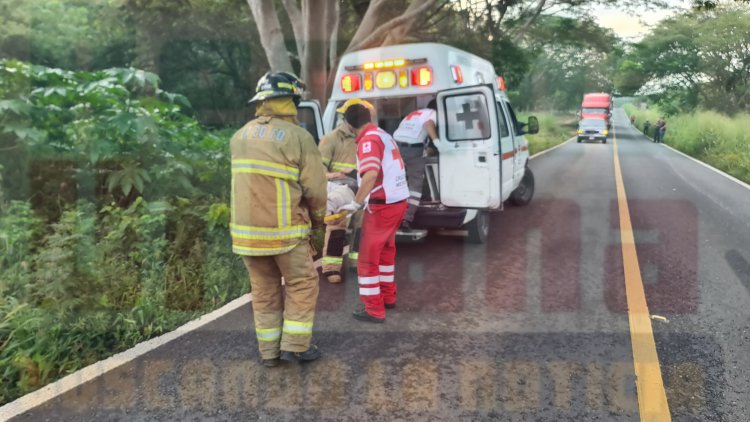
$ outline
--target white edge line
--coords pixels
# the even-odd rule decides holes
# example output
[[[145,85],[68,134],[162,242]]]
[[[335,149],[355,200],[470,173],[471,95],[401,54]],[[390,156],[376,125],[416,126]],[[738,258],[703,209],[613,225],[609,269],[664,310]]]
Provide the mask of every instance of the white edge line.
[[[720,170],[704,162],[693,157],[670,146],[662,143],[661,145],[689,159],[709,169],[722,176],[735,182],[746,189],[750,189],[750,185],[740,180],[735,177]]]
[[[98,377],[180,337],[190,332],[206,325],[231,312],[251,302],[251,293],[248,293],[207,314],[201,316],[194,320],[190,321],[174,330],[138,344],[131,348],[81,369],[35,391],[27,394],[15,400],[0,407],[0,419],[7,420],[26,412],[85,383]]]
[[[533,159],[561,147],[574,140],[578,136],[575,136],[559,144],[552,147],[539,152],[529,157],[529,160]]]

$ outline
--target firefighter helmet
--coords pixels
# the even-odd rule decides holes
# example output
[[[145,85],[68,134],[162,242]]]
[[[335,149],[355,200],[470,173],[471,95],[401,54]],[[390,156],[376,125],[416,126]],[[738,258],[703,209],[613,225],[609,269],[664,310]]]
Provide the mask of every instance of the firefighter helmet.
[[[269,99],[289,96],[293,98],[295,104],[298,104],[306,86],[303,81],[293,74],[288,72],[268,72],[258,81],[254,97],[247,102],[251,104]]]
[[[374,108],[370,102],[357,98],[351,98],[345,102],[342,106],[335,110],[339,113],[345,113],[348,108],[353,105],[358,104],[362,105],[368,108],[372,113],[374,110]]]

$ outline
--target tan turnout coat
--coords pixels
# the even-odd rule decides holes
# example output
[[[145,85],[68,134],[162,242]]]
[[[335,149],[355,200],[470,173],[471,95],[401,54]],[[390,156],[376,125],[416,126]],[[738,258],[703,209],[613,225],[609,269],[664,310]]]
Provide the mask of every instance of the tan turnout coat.
[[[322,137],[319,148],[322,156],[323,164],[329,172],[340,172],[347,173],[356,170],[356,162],[357,146],[355,141],[356,134],[349,125],[344,123],[329,133]]]
[[[231,138],[232,177],[231,198],[231,230],[233,250],[237,254],[249,256],[269,256],[287,253],[303,240],[308,238],[312,227],[322,226],[326,208],[327,196],[325,171],[320,154],[311,135],[305,130],[286,118],[263,116],[250,121]]]

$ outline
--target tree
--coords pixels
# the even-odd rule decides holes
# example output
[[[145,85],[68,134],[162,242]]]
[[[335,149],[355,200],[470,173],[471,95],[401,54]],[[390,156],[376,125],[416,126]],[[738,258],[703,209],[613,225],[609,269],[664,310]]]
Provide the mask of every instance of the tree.
[[[695,10],[665,21],[632,49],[620,65],[617,85],[626,93],[650,94],[662,104],[662,108],[678,111],[691,109],[702,106],[729,113],[739,110],[750,110],[750,23],[750,10],[743,6],[728,4],[712,8]]]
[[[257,80],[266,68],[263,58],[263,49],[256,43],[259,37],[250,14],[235,12],[247,6],[244,0],[124,0],[121,13],[136,24],[134,30],[137,35],[136,49],[138,53],[133,66],[160,74],[165,89],[184,93],[204,122],[214,125],[235,125],[245,121],[244,107],[254,88]]]
[[[133,40],[128,27],[129,21],[117,16],[117,9],[109,0],[62,0],[58,1],[36,0],[4,0],[0,6],[0,58],[10,58],[30,61],[37,64],[70,69],[74,68],[85,70],[124,65],[133,58]]]
[[[613,76],[618,57],[621,53],[619,42],[612,31],[598,26],[593,20],[543,15],[527,33],[527,57],[530,62],[529,68],[519,82],[516,95],[516,103],[520,108],[570,110],[579,105],[583,94],[587,92],[598,91],[611,92],[613,88]]]
[[[325,104],[338,60],[339,29],[341,15],[338,0],[323,0],[318,2],[290,0],[282,0],[283,7],[292,29],[301,77],[307,82],[311,96]],[[425,15],[439,0],[410,0],[406,6],[401,5],[402,12],[394,16],[392,12],[395,2],[388,0],[371,0],[355,32],[343,53],[379,46],[396,44],[402,41],[419,17]],[[294,71],[290,53],[284,41],[284,35],[274,0],[247,0],[251,12],[257,24],[261,42],[271,69],[277,71]]]

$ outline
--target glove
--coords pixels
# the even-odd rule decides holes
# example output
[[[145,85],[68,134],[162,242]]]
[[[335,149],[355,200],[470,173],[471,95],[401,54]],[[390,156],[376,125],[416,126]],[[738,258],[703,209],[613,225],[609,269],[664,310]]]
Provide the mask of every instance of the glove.
[[[354,200],[349,203],[340,207],[337,211],[337,213],[343,211],[347,211],[351,214],[353,214],[360,210],[363,206],[364,205],[357,202]]]

